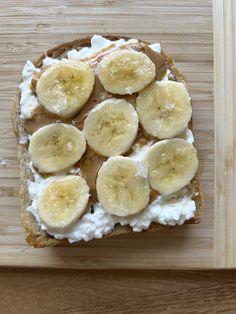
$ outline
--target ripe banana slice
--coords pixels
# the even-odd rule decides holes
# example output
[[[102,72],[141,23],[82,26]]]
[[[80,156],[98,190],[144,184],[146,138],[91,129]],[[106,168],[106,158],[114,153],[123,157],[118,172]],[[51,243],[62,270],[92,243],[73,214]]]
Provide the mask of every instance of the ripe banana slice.
[[[139,91],[149,84],[154,78],[156,72],[154,63],[143,53],[132,50],[120,50],[112,53],[102,59],[98,66],[97,70],[98,76],[102,84],[106,91],[113,93],[122,95],[127,94],[131,94]]]
[[[86,147],[86,142],[82,132],[75,127],[71,125],[60,123],[55,123],[42,127],[33,134],[30,140],[29,151],[32,161],[33,165],[38,168],[39,172],[46,173],[56,172],[64,170],[77,162],[81,158],[85,151]]]
[[[176,136],[186,128],[191,118],[192,112],[190,97],[183,83],[170,81],[156,81],[140,92],[136,102],[136,107],[141,124],[147,133],[160,139],[169,138]]]
[[[43,224],[45,224],[49,229],[57,231],[62,231],[72,226],[81,216],[84,212],[86,208],[88,202],[89,196],[89,188],[86,182],[82,177],[74,175],[69,175],[64,177],[56,179],[47,185],[43,190],[40,196],[39,201],[39,217]]]
[[[90,147],[99,154],[105,156],[112,156],[119,155],[129,150],[137,134],[138,128],[138,116],[133,106],[125,100],[112,98],[104,101],[101,103],[90,112],[87,117],[84,124],[84,135]]]
[[[148,205],[150,191],[149,184],[141,165],[137,162],[127,157],[119,156],[111,157],[105,162],[103,164],[98,173],[96,185],[98,197],[99,201],[107,212],[121,217],[131,215],[139,212]]]
[[[146,154],[145,158],[145,162],[148,168],[148,172],[149,182],[152,188],[156,190],[163,195],[166,195],[177,192],[179,190],[189,183],[194,176],[196,172],[198,167],[198,163],[197,152],[191,143],[179,138],[164,140],[158,142],[152,146]]]
[[[75,115],[87,101],[93,89],[95,79],[94,78],[93,72],[89,65],[85,63],[77,61],[65,60],[67,61],[62,61],[53,65],[42,74],[38,81],[36,88],[36,92],[40,103],[50,112],[64,118],[69,118]]]

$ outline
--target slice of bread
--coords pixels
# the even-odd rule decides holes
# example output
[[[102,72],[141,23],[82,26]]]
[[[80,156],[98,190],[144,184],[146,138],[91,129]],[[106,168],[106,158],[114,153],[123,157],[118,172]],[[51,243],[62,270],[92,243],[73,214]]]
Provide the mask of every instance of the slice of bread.
[[[34,217],[27,211],[27,207],[30,205],[31,201],[29,197],[27,184],[28,180],[32,179],[32,175],[30,170],[28,167],[29,161],[28,144],[23,145],[19,145],[18,152],[18,156],[20,164],[20,194],[22,211],[21,209],[21,218],[26,234],[26,239],[29,244],[35,247],[64,246],[72,246],[79,245],[79,242],[71,244],[65,239],[61,240],[56,239],[40,229],[36,222]],[[54,58],[57,58],[61,56],[71,49],[79,49],[83,47],[90,46],[91,37],[87,37],[62,44],[49,50],[38,58],[33,62],[36,67],[42,66],[42,61],[46,56]],[[192,197],[195,201],[197,210],[193,218],[185,222],[188,224],[194,224],[199,222],[203,205],[203,199],[199,177],[197,174],[193,180],[194,189],[197,193]],[[20,95],[19,91],[14,103],[12,113],[12,118],[14,130],[19,143],[20,138],[24,133],[24,122],[20,118],[20,109],[19,107]],[[163,52],[162,55],[164,57],[166,64],[172,75],[172,80],[183,82],[187,88],[187,83],[186,79],[174,65],[174,62],[172,58]],[[128,226],[115,225],[114,229],[108,234],[103,237],[109,237],[127,233],[134,233],[131,228]],[[143,232],[155,232],[162,229],[169,228],[169,227],[155,223],[152,223],[148,230],[144,230]],[[122,38],[126,40],[131,39],[124,36],[103,36],[108,39],[113,40],[117,40]],[[192,126],[192,122],[191,120],[189,127],[191,130]],[[149,43],[143,42],[143,43],[147,44]]]

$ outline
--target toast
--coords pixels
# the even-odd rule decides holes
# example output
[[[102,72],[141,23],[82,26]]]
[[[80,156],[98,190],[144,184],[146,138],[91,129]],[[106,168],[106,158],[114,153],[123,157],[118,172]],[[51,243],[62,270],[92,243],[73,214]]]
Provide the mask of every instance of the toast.
[[[29,244],[35,247],[68,246],[75,246],[79,245],[79,242],[71,243],[66,239],[60,240],[53,237],[46,232],[41,230],[36,221],[33,215],[28,212],[27,209],[31,202],[29,197],[27,184],[28,180],[32,179],[32,174],[28,166],[30,159],[28,149],[28,144],[18,145],[18,157],[20,164],[20,187],[21,209],[21,220],[26,233],[26,239]],[[90,41],[91,37],[87,37],[62,44],[49,50],[38,58],[33,62],[36,67],[41,67],[43,60],[46,56],[53,58],[57,58],[64,55],[68,51],[72,49],[81,49],[79,48],[90,46]],[[199,176],[197,174],[192,181],[194,188],[197,193],[192,197],[196,204],[196,209],[195,216],[184,223],[189,224],[194,224],[199,223],[203,206],[203,200]],[[20,117],[20,109],[19,105],[20,99],[20,93],[19,91],[15,100],[12,111],[12,118],[15,135],[16,135],[18,142],[24,133],[24,121]],[[161,53],[165,60],[166,66],[169,69],[172,76],[172,80],[183,82],[186,87],[187,85],[187,81],[183,74],[175,67],[173,59],[162,51]],[[128,226],[123,226],[116,224],[113,230],[103,237],[110,237],[129,233],[133,233],[132,228]],[[141,232],[156,232],[162,229],[170,228],[169,226],[165,226],[157,223],[152,223],[148,229]],[[108,39],[113,40],[123,39],[127,40],[131,38],[123,36],[103,36]],[[189,128],[192,129],[192,121],[190,121]],[[142,43],[148,44],[146,41]]]

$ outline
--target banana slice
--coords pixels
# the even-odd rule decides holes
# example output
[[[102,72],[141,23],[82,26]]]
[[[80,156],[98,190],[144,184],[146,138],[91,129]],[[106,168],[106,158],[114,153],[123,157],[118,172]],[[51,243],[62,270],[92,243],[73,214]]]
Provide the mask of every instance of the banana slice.
[[[106,100],[101,103],[90,112],[87,117],[84,124],[84,135],[90,147],[99,154],[105,156],[113,156],[121,154],[129,150],[137,134],[138,128],[138,116],[133,106],[123,99],[113,99],[115,98]]]
[[[153,145],[146,154],[145,158],[145,162],[148,168],[148,172],[149,182],[152,188],[156,190],[163,195],[167,195],[176,192],[188,184],[194,176],[196,172],[198,167],[198,163],[197,152],[191,143],[179,138],[174,138],[176,139],[163,140]]]
[[[69,175],[64,177],[56,179],[47,185],[42,192],[39,199],[39,212],[38,210],[39,217],[42,223],[47,226],[51,230],[62,231],[72,226],[81,216],[84,212],[86,208],[88,202],[89,196],[89,188],[86,182],[82,177],[74,175]]]
[[[53,65],[42,74],[38,81],[36,88],[36,92],[40,103],[50,112],[64,118],[69,118],[75,115],[87,101],[93,89],[95,79],[94,78],[93,72],[89,65],[85,63],[77,61],[65,60],[67,61],[62,61]]]
[[[139,93],[136,102],[136,109],[138,113],[141,124],[147,133],[160,139],[169,138],[176,136],[186,128],[191,118],[192,112],[190,97],[183,83],[168,81],[158,81],[147,87]]]
[[[96,185],[98,197],[99,201],[107,212],[121,217],[138,213],[148,205],[150,190],[147,178],[146,178],[141,165],[135,161],[127,157],[119,156],[109,158],[106,162],[104,162],[98,173]]]
[[[71,125],[60,123],[56,123],[42,127],[33,134],[30,140],[29,151],[32,161],[33,165],[38,168],[39,172],[46,173],[56,172],[64,170],[77,162],[81,158],[85,151],[86,147],[86,142],[82,132],[75,127]]]
[[[131,94],[139,91],[149,84],[154,78],[156,72],[154,63],[143,53],[132,50],[120,50],[112,53],[102,59],[97,68],[98,76],[102,84],[106,91],[113,93],[122,95],[127,94]]]

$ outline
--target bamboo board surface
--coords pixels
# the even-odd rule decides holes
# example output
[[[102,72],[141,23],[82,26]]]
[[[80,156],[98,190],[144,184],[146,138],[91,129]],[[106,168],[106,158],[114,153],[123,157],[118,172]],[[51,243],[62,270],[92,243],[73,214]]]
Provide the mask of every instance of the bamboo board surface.
[[[236,217],[236,207],[235,203],[236,197],[236,111],[236,26],[235,22],[236,16],[236,4],[235,0],[225,1],[216,0],[214,8],[214,37],[215,47],[214,51],[215,61],[214,65],[215,81],[215,162],[215,221],[214,244],[214,263],[216,267],[223,268],[229,268],[236,267],[236,231],[235,227]]]
[[[1,101],[0,128],[0,157],[6,162],[6,166],[0,166],[0,265],[11,266],[67,268],[196,268],[229,267],[235,266],[234,252],[227,255],[227,260],[221,257],[234,243],[226,244],[230,241],[234,241],[229,223],[233,216],[225,214],[231,209],[226,207],[232,203],[233,190],[230,190],[230,202],[225,195],[215,200],[218,205],[224,202],[224,210],[221,214],[227,228],[223,228],[219,219],[214,216],[214,118],[213,85],[214,70],[213,65],[213,27],[212,0],[166,1],[156,0],[104,1],[50,1],[42,0],[38,2],[32,0],[20,1],[0,1],[0,97]],[[201,224],[195,225],[183,226],[154,234],[136,234],[101,240],[95,240],[88,243],[82,243],[80,248],[58,248],[34,249],[25,244],[24,233],[20,224],[20,202],[18,197],[19,173],[17,157],[17,147],[11,125],[10,112],[23,65],[27,59],[32,60],[46,50],[60,43],[85,36],[92,33],[107,34],[120,34],[155,42],[161,42],[164,50],[173,56],[177,65],[188,78],[193,101],[193,128],[201,164],[201,178],[205,200],[204,210]],[[221,123],[219,119],[224,119],[224,112],[219,111],[221,115],[216,114],[216,123]],[[220,14],[222,24],[230,8]],[[221,167],[217,168],[216,180],[220,179]],[[223,36],[221,26],[216,23],[219,35]],[[219,10],[223,1],[216,3],[215,10]],[[218,36],[214,39],[222,50]],[[233,121],[233,107],[229,104],[232,116],[230,121]],[[225,53],[231,54],[232,44]],[[225,137],[234,130],[226,130]],[[218,146],[222,153],[224,146]],[[233,77],[233,72],[226,77]],[[220,229],[222,237],[217,233]],[[228,2],[233,6],[233,0]],[[224,94],[220,97],[230,97]],[[221,57],[216,55],[219,62]],[[235,172],[231,168],[232,176]]]

